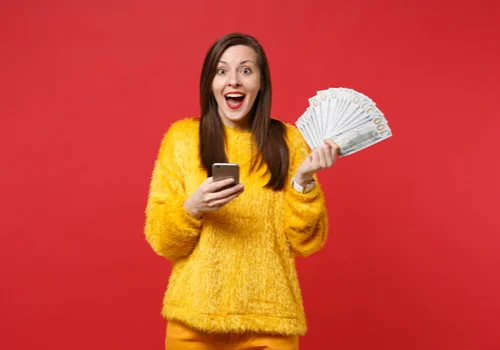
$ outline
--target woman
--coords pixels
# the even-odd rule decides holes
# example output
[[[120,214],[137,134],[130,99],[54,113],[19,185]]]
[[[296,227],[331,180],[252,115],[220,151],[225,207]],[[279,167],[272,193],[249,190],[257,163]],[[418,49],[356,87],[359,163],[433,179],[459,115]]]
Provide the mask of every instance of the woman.
[[[218,39],[207,53],[202,70],[200,89],[201,118],[186,119],[173,123],[163,139],[153,173],[146,213],[145,235],[154,251],[172,261],[172,270],[162,312],[167,321],[166,349],[298,349],[298,336],[307,332],[300,290],[293,257],[309,255],[323,247],[327,234],[327,216],[322,192],[314,177],[317,172],[331,166],[336,160],[339,147],[332,141],[325,141],[324,146],[310,152],[302,136],[295,127],[270,118],[271,102],[271,82],[267,58],[260,44],[251,36],[233,33]],[[215,182],[212,177],[212,164],[218,162],[239,163],[241,184],[234,185],[233,178]]]

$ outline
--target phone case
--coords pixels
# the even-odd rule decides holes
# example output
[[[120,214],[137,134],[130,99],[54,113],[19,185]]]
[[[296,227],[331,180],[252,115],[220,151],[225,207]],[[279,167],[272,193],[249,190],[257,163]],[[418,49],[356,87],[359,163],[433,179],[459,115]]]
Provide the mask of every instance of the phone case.
[[[214,181],[218,181],[229,178],[231,177],[235,179],[235,184],[239,184],[239,175],[240,169],[239,164],[233,163],[214,163],[212,167],[212,172]]]

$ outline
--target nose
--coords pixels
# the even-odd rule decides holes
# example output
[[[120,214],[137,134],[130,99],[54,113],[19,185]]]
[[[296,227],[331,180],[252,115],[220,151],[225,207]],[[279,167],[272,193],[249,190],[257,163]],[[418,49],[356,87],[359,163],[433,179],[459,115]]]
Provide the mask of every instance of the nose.
[[[241,84],[238,73],[237,71],[234,71],[228,74],[228,85],[232,87],[237,87],[241,85]]]

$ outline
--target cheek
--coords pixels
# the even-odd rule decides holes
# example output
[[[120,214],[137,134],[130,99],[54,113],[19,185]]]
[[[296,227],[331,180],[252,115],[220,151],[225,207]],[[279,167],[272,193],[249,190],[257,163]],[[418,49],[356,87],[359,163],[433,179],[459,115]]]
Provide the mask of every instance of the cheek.
[[[212,91],[216,97],[221,91],[223,87],[223,85],[220,80],[215,77],[212,83]]]
[[[255,80],[257,81],[253,81],[250,87],[253,95],[257,95],[261,87],[260,80]]]

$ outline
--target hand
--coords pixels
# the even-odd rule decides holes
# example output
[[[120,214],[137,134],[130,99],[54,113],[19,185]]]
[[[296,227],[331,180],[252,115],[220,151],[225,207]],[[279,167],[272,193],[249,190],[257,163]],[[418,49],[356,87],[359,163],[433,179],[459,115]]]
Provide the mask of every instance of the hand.
[[[317,172],[324,169],[331,167],[335,162],[338,156],[340,149],[338,145],[333,141],[329,139],[324,139],[325,144],[318,148],[313,150],[308,156],[301,164],[298,168],[295,176],[295,180],[298,184],[302,186],[313,179],[313,175]]]
[[[200,217],[205,212],[218,210],[230,201],[237,197],[243,192],[244,188],[243,184],[239,184],[223,190],[220,190],[226,186],[234,184],[235,179],[231,178],[218,181],[213,181],[213,177],[208,177],[184,203],[184,208],[194,217]]]

